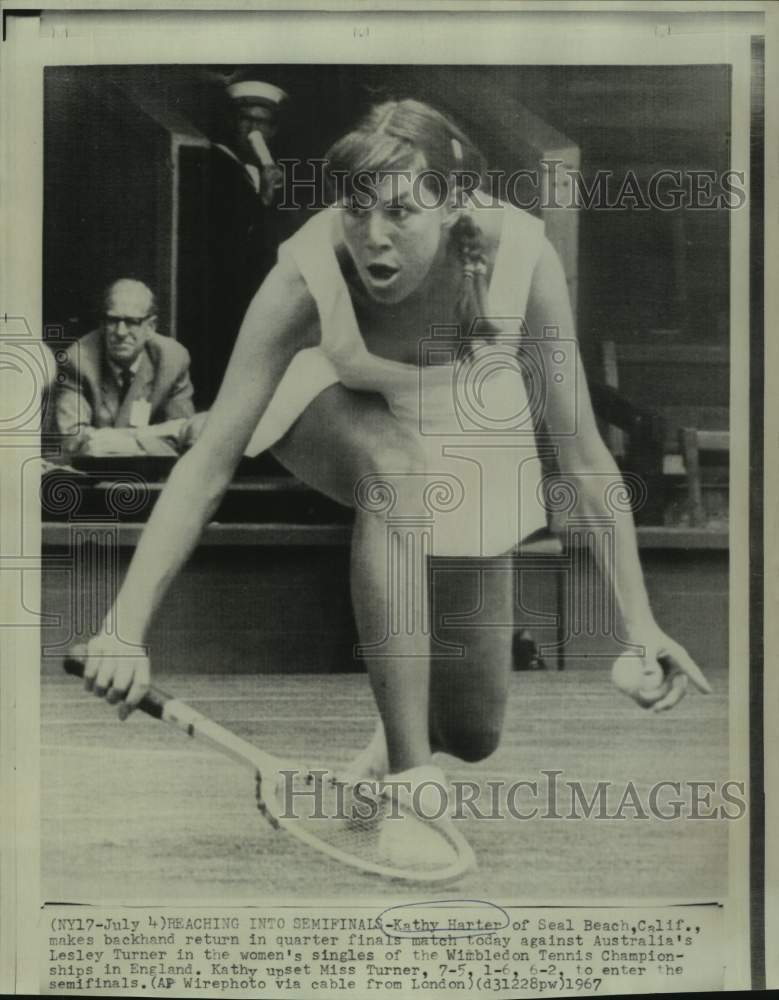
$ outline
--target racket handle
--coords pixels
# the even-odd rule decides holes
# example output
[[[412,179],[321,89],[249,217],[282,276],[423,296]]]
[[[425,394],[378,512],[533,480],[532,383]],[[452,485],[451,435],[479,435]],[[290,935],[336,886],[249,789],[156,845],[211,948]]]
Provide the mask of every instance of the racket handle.
[[[166,702],[171,701],[170,697],[152,686],[141,700],[137,707],[143,712],[156,719],[161,720]],[[71,655],[64,658],[63,668],[67,674],[81,678],[84,676],[84,663]]]

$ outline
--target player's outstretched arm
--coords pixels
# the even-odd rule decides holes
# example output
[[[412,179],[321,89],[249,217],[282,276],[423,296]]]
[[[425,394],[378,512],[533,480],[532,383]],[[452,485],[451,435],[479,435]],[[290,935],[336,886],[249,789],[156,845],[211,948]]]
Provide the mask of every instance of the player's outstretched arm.
[[[607,505],[607,497],[615,493],[607,485],[622,483],[620,473],[597,428],[584,373],[576,347],[574,325],[563,268],[553,248],[547,243],[535,272],[528,305],[527,326],[553,371],[552,352],[567,351],[572,363],[562,383],[548,377],[545,416],[552,443],[558,450],[561,477],[574,493],[576,517],[592,518],[596,534],[605,514],[615,529],[612,558],[604,558],[598,545],[594,553],[601,575],[614,595],[627,641],[643,649],[643,657],[635,657],[634,670],[613,676],[617,686],[644,707],[659,711],[671,708],[684,696],[690,680],[702,693],[711,690],[703,674],[683,647],[666,635],[654,619],[643,578],[633,517],[624,504]],[[558,337],[544,337],[544,328],[557,327]],[[650,691],[649,674],[653,671],[657,682]]]
[[[142,536],[124,582],[100,634],[87,646],[85,668],[85,686],[113,701],[135,707],[148,689],[150,672],[144,644],[150,622],[167,589],[197,543],[205,524],[211,519],[258,422],[290,361],[301,348],[314,345],[318,338],[315,307],[298,273],[288,266],[278,265],[265,281],[248,309],[220,391],[195,446],[177,463],[155,507]]]

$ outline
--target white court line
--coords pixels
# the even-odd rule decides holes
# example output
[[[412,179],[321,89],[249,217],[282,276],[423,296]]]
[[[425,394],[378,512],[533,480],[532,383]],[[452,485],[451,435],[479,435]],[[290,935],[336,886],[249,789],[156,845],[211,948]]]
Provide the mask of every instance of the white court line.
[[[184,684],[218,684],[231,687],[239,685],[276,687],[280,691],[285,687],[290,694],[304,693],[317,685],[324,689],[342,686],[362,687],[368,680],[367,671],[345,673],[300,675],[300,681],[291,681],[288,674],[275,673],[220,674],[216,672],[190,674],[157,672],[165,681],[180,681]],[[516,683],[552,685],[557,683],[587,687],[591,684],[608,680],[609,663],[578,668],[571,668],[561,671],[551,668],[544,671],[511,670],[511,676],[517,678]],[[43,673],[41,677],[43,687],[48,689],[76,687],[82,679],[56,674]]]
[[[302,701],[324,697],[332,701],[364,702],[373,702],[369,692],[335,693],[313,688],[292,693],[275,691],[264,692],[253,689],[242,695],[221,695],[217,694],[191,695],[184,696],[183,700],[190,704],[212,703],[216,704],[237,702],[274,700]],[[510,692],[509,700],[524,703],[534,701],[549,701],[560,697],[569,698],[575,693],[576,699],[601,699],[611,696],[613,689],[601,683],[599,686],[589,689],[564,692],[560,689],[541,691],[514,690]],[[63,697],[45,685],[41,689],[43,703],[72,704],[82,703],[90,696],[91,692]],[[714,695],[718,694],[715,686]]]
[[[254,691],[246,695],[227,696],[211,695],[188,696],[184,699],[189,703],[213,702],[217,704],[221,703],[244,702],[248,700],[263,700],[267,697],[276,700],[303,700],[323,695],[330,700],[341,701],[373,701],[368,693],[340,694],[312,690],[293,693],[269,692],[265,695],[261,692]],[[59,704],[71,704],[82,703],[91,693],[85,692],[80,696],[70,696],[64,697],[51,693],[50,700]],[[550,700],[549,692],[540,693],[534,692],[518,692],[511,695],[511,700]],[[577,697],[602,697],[609,689],[605,688],[601,691],[577,692]]]
[[[238,717],[220,721],[236,724],[240,723],[297,722],[375,722],[375,715],[365,716],[305,716],[301,715],[287,716],[280,716],[274,715],[262,717]],[[105,717],[97,719],[41,719],[41,725],[83,725],[87,726],[102,725],[110,725],[113,720]],[[602,719],[602,715],[597,717]]]
[[[321,716],[300,715],[286,716],[271,715],[269,716],[233,717],[214,720],[224,725],[283,723],[301,723],[322,722],[347,724],[376,722],[376,715],[343,715]],[[60,719],[42,718],[39,723],[43,726],[109,726],[114,721],[109,718]],[[677,714],[666,721],[668,725],[684,720],[689,721],[694,719],[712,722],[725,720],[723,715]],[[528,725],[553,722],[562,724],[570,721],[570,716],[568,712],[557,715],[542,715],[534,714]],[[603,713],[588,715],[577,713],[576,722],[604,722],[606,717]],[[628,715],[617,717],[610,715],[607,719],[616,724],[635,724],[635,719]],[[527,742],[521,738],[516,742],[512,742],[509,746],[523,747]]]
[[[281,674],[271,675],[267,674],[243,675],[238,679],[233,675],[208,673],[196,675],[164,674],[162,683],[182,681],[182,686],[204,683],[239,688],[242,683],[255,689],[262,686],[273,687],[281,695],[291,697],[308,693],[319,686],[321,690],[341,686],[367,689],[368,673],[354,674],[307,675],[303,682],[289,684]],[[516,683],[581,685],[585,689],[594,684],[607,684],[608,667],[582,670],[511,671],[511,677],[517,676]],[[51,690],[76,687],[82,679],[45,675],[41,677],[43,690]],[[539,691],[535,696],[542,696],[549,692]],[[273,681],[261,680],[273,676]],[[285,686],[291,690],[284,691]]]
[[[472,772],[468,774],[461,772],[456,772],[448,774],[448,780],[466,780],[470,778],[481,781],[498,781],[509,784],[521,781],[535,780],[538,785],[539,793],[545,790],[546,782],[538,779],[541,772],[536,770],[511,774],[490,772]],[[575,782],[579,784],[593,785],[597,786],[600,782],[610,783],[611,789],[616,793],[623,791],[624,778],[613,778],[582,776],[569,769],[550,768],[550,770],[562,770],[562,775],[558,775],[556,787],[558,795],[558,805],[562,800],[567,783]],[[653,788],[657,784],[650,779],[638,781],[634,779],[628,778],[637,790]],[[679,783],[684,784],[685,779],[679,778]],[[713,776],[709,775],[710,780],[715,780]],[[566,773],[570,776],[565,778]]]
[[[100,746],[99,751],[101,757],[112,753],[123,755],[131,754],[136,755],[145,755],[190,758],[194,753],[203,757],[210,757],[215,760],[228,762],[226,758],[196,747],[192,743],[189,750],[178,750],[162,746],[157,749],[106,747]],[[45,752],[50,752],[59,754],[68,753],[79,755],[94,756],[96,752],[96,747],[82,747],[66,745],[54,745],[44,744],[39,748]]]
[[[191,743],[188,750],[173,749],[164,746],[154,749],[127,747],[100,747],[99,752],[102,757],[107,754],[130,755],[158,756],[190,758],[195,755],[217,761],[232,769],[236,767],[235,762],[231,762],[225,755],[206,749],[196,743]],[[96,751],[95,746],[52,745],[41,745],[41,750],[58,754],[69,753],[77,755],[94,756]],[[300,754],[307,758],[312,756],[311,752],[305,751]],[[294,761],[285,760],[284,763],[300,763],[303,767],[303,761]]]
[[[229,684],[252,683],[274,684],[291,688],[303,688],[315,683],[327,686],[341,684],[345,679],[347,683],[361,683],[368,677],[365,672],[314,673],[293,675],[288,673],[259,671],[240,673],[221,673],[217,671],[206,671],[192,674],[178,671],[168,672],[159,670],[160,675],[168,678],[179,678],[187,682],[200,681]],[[63,671],[42,672],[42,680],[47,685],[60,687],[73,686],[83,679],[69,675]]]
[[[51,814],[41,817],[50,823],[68,822],[74,824],[82,820],[91,824],[98,822],[106,825],[106,812],[101,812],[96,814],[75,813],[71,814]],[[220,807],[219,811],[220,817],[245,817],[246,810],[227,809]],[[164,813],[157,809],[154,814],[159,815],[181,816],[191,825],[191,820],[177,807],[173,807]],[[272,826],[258,814],[259,827],[264,829],[266,825],[269,832],[273,833]],[[127,822],[120,816],[114,816],[114,822]],[[136,818],[142,819],[144,814],[133,813]],[[57,833],[50,835],[50,839],[54,839]],[[215,836],[222,836],[218,832]]]
[[[467,772],[459,771],[448,772],[448,781],[473,779],[481,782],[498,781],[509,784],[519,781],[537,780],[540,791],[545,782],[538,780],[539,770],[513,773],[476,770]],[[163,755],[169,757],[192,757],[193,753],[223,763],[229,767],[231,763],[221,756],[197,748],[186,751],[167,749],[149,750],[129,748],[107,747],[100,750],[101,755],[112,753],[120,755]],[[566,769],[549,766],[548,770],[562,770],[563,774],[558,777],[557,788],[560,795],[563,791],[567,781],[595,785],[603,781],[610,781],[614,791],[620,791],[623,779],[583,776]],[[46,745],[41,750],[87,756],[94,756],[94,748]],[[650,789],[655,786],[651,780],[637,781],[631,779],[637,790],[645,788]],[[349,760],[332,760],[331,765],[334,770]],[[327,766],[327,762],[321,762],[323,767]],[[567,772],[571,777],[565,778]]]
[[[248,700],[262,701],[267,700],[258,693],[254,693],[251,697],[234,696],[216,697],[207,696],[189,697],[185,699],[187,703],[192,704],[208,702],[217,704],[226,703],[244,703]],[[58,704],[83,704],[91,692],[86,692],[80,697],[52,697],[51,703]],[[289,699],[303,700],[307,697],[313,697],[316,692],[300,692],[300,694],[274,694],[270,695],[274,700]],[[367,694],[362,697],[354,697],[347,695],[328,695],[328,700],[347,701],[351,702],[362,701],[370,703],[372,700]]]

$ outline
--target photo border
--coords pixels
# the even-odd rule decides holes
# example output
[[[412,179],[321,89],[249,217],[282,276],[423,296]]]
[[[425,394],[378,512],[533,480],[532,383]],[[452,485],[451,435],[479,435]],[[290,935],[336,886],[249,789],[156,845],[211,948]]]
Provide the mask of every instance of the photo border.
[[[769,748],[764,733],[774,734],[770,742],[776,749],[776,720],[770,711],[776,700],[776,680],[764,674],[762,661],[764,624],[772,631],[765,639],[767,649],[776,649],[776,622],[763,623],[763,608],[776,607],[776,524],[774,467],[770,460],[775,458],[776,403],[769,392],[765,399],[770,401],[764,412],[760,391],[762,387],[762,366],[757,363],[764,351],[768,372],[778,370],[768,362],[775,357],[776,344],[764,336],[764,315],[775,321],[776,289],[764,288],[761,270],[756,263],[761,254],[763,234],[769,251],[776,250],[776,229],[761,233],[765,207],[756,165],[766,156],[771,158],[765,175],[775,186],[776,174],[776,149],[765,138],[759,143],[753,104],[751,163],[751,185],[749,246],[753,261],[749,285],[751,344],[749,367],[751,429],[743,453],[747,480],[750,484],[748,501],[750,508],[748,535],[736,540],[735,549],[741,544],[746,553],[747,585],[738,596],[746,593],[749,607],[749,643],[731,645],[731,664],[740,663],[746,657],[750,665],[748,690],[741,689],[734,677],[730,708],[734,727],[739,728],[738,714],[748,709],[748,747],[742,733],[731,730],[731,750],[734,743],[740,744],[740,757],[752,789],[750,820],[751,861],[748,899],[742,897],[742,903],[750,915],[751,937],[749,952],[752,988],[760,988],[766,981],[766,968],[770,958],[765,949],[766,934],[776,929],[776,882],[770,882],[766,892],[766,879],[775,875],[775,859],[766,854],[765,825],[767,817],[776,816],[775,800],[769,800],[764,813],[762,806],[763,791],[776,786],[765,784],[767,774],[776,774],[764,766]],[[0,673],[2,687],[0,729],[4,762],[0,787],[4,803],[12,799],[15,805],[11,812],[15,826],[12,838],[18,844],[14,855],[3,850],[1,877],[6,890],[11,879],[15,891],[3,892],[3,941],[0,947],[1,971],[5,970],[12,954],[9,950],[9,904],[13,913],[26,914],[29,904],[24,898],[37,877],[32,873],[38,861],[19,847],[26,832],[39,824],[37,792],[38,751],[33,747],[30,753],[28,740],[37,741],[37,718],[31,729],[29,722],[33,704],[37,715],[37,676],[31,680],[23,666],[36,644],[26,641],[18,629],[11,636],[11,662],[17,664],[16,669]],[[32,10],[18,14],[25,2],[14,3],[15,10],[2,6],[4,47],[9,44],[10,57],[2,69],[3,97],[1,124],[6,135],[30,136],[30,121],[23,121],[23,108],[40,107],[42,98],[42,66],[46,60],[45,49],[58,58],[57,48],[67,52],[66,39],[75,40],[96,15],[69,11],[70,4],[48,4],[39,32],[37,18]],[[18,288],[40,286],[40,263],[28,270],[26,280],[17,285],[19,259],[31,261],[30,245],[40,234],[25,233],[31,197],[29,192],[9,209],[8,200],[2,204],[3,214],[23,223],[16,227],[14,240],[4,237],[0,259],[5,273],[2,301],[12,303],[2,310],[4,316],[28,319],[27,326],[31,332],[41,329],[40,304],[32,308]],[[698,4],[659,3],[638,5],[660,23],[672,23],[688,14],[706,21],[708,27],[720,14],[724,22],[766,12],[763,4]],[[394,5],[392,11],[406,10],[406,17],[423,17],[459,14],[501,15],[507,12],[532,13],[551,5],[501,3],[487,4],[444,3],[430,5],[432,12],[410,4]],[[190,15],[180,6],[174,12],[159,14],[162,5],[150,2],[126,5],[136,8],[136,13],[107,11],[96,18],[111,23],[110,31],[102,43],[111,48],[107,38],[124,23],[135,30],[147,12],[154,11],[148,16],[182,18]],[[622,17],[623,10],[629,15],[638,16],[636,4],[554,4],[555,9],[570,17],[587,12],[593,16]],[[21,173],[25,157],[14,165],[6,141],[1,176],[11,177],[18,187],[41,187],[40,163],[30,172]],[[315,3],[276,3],[251,5],[270,17],[273,11],[298,12],[300,17],[312,17],[320,13]],[[336,16],[351,20],[381,16],[382,4],[372,5],[368,12],[362,4],[338,3]],[[767,50],[766,83],[776,79],[775,66],[770,57],[776,53],[772,37]],[[6,517],[1,552],[16,554],[15,539],[8,534],[9,521]],[[5,473],[3,501],[13,503],[15,478]],[[232,5],[192,4],[195,16],[207,9],[215,9],[221,16]],[[730,869],[743,865],[743,847],[735,845],[731,854]],[[775,134],[775,121],[769,113],[776,106],[768,102],[771,85],[766,87],[767,126]],[[34,607],[39,596],[39,589],[34,582],[24,591]],[[26,705],[27,711],[9,718],[8,705]],[[30,928],[29,918],[19,924],[21,944]],[[33,970],[23,958],[17,967],[20,977]],[[17,772],[10,778],[5,761],[15,757]],[[768,576],[763,576],[765,541],[771,546],[768,551]],[[755,87],[755,76],[748,73],[746,79],[747,89]],[[13,441],[7,449],[26,448],[26,443]],[[14,599],[6,587],[1,593],[3,601]],[[731,760],[731,776],[740,777],[740,771]],[[737,409],[738,394],[730,399],[733,411]],[[773,299],[762,309],[763,293]],[[21,296],[22,308],[17,308],[14,304],[16,294]],[[768,459],[764,483],[762,476],[764,456]],[[148,58],[144,62],[178,61]],[[26,743],[29,751],[21,755],[20,747]],[[763,434],[763,415],[766,420],[767,434]],[[694,28],[689,36],[694,49]],[[101,9],[103,4],[84,4]],[[18,38],[13,35],[25,25]],[[768,590],[761,594],[761,582]],[[37,956],[33,961],[37,977]],[[30,787],[35,788],[36,796],[30,794]],[[14,227],[3,227],[7,233]],[[686,14],[679,14],[680,6]],[[219,61],[198,59],[193,61]]]

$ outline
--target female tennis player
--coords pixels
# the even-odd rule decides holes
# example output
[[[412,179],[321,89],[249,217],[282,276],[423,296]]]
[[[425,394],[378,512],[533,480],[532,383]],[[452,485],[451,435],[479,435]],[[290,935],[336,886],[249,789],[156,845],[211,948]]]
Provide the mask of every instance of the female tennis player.
[[[540,457],[527,415],[540,398],[547,438],[556,448],[561,477],[575,493],[578,517],[608,514],[615,527],[613,558],[599,566],[615,595],[625,638],[646,649],[646,661],[666,666],[653,708],[669,709],[683,696],[689,679],[703,692],[709,685],[690,656],[655,623],[644,586],[631,514],[606,508],[604,482],[620,483],[619,473],[596,428],[581,366],[575,353],[573,320],[563,270],[538,218],[479,194],[471,180],[484,173],[483,157],[451,120],[421,102],[406,100],[380,104],[328,153],[329,176],[338,189],[333,204],[310,219],[279,251],[278,263],[257,292],[247,312],[223,385],[196,445],[177,464],[141,539],[113,611],[121,643],[105,631],[90,642],[85,673],[88,687],[126,711],[137,705],[151,681],[144,644],[153,612],[215,511],[241,457],[268,448],[302,481],[355,510],[351,568],[354,611],[380,718],[371,744],[354,764],[354,774],[422,781],[439,774],[431,755],[442,750],[472,762],[492,753],[499,741],[509,680],[513,572],[491,571],[485,559],[506,554],[545,524]],[[431,613],[428,569],[434,565]],[[522,337],[535,348],[522,354]]]

